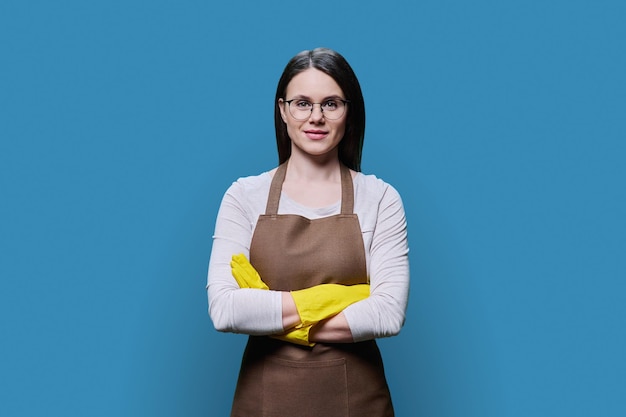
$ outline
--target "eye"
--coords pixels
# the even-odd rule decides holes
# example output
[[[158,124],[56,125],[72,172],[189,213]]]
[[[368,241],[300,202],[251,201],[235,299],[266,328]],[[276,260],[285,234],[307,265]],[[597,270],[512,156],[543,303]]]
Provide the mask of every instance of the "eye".
[[[339,102],[338,104],[337,100],[326,100],[322,105],[322,106],[324,109],[325,110],[331,111],[336,110],[339,106]]]
[[[294,103],[296,108],[300,110],[307,110],[311,108],[313,106],[312,105],[309,101],[305,100],[296,100]]]

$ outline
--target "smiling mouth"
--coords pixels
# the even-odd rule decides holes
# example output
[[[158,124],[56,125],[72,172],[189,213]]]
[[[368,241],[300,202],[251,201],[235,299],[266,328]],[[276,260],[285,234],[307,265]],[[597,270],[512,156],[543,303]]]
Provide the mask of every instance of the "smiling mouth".
[[[319,130],[309,130],[305,131],[306,136],[311,139],[318,139],[316,140],[322,139],[328,135],[328,132]]]

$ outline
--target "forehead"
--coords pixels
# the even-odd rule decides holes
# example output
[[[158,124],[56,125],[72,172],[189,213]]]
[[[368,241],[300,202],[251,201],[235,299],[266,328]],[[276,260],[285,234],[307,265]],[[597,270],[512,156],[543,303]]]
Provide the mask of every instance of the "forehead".
[[[315,99],[336,96],[342,97],[343,93],[341,88],[333,78],[321,71],[314,68],[310,68],[301,72],[292,78],[287,87],[286,92],[286,96],[290,97],[297,96],[303,96]]]

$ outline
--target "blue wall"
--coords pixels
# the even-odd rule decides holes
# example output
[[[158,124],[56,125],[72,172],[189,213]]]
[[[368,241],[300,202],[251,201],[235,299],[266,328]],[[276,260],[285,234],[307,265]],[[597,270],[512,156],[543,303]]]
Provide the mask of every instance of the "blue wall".
[[[485,1],[357,2],[231,2],[223,5],[204,1],[7,1],[0,4],[0,416],[225,416],[228,412],[245,337],[216,333],[206,312],[205,277],[216,213],[223,192],[237,177],[272,168],[276,162],[272,117],[274,88],[287,59],[301,50],[325,45],[344,53],[359,76],[366,99],[368,119],[363,169],[395,185],[404,197],[410,228],[412,286],[406,326],[400,336],[380,341],[398,415],[440,417],[625,416],[626,335],[626,191],[626,105],[625,2],[613,1]]]

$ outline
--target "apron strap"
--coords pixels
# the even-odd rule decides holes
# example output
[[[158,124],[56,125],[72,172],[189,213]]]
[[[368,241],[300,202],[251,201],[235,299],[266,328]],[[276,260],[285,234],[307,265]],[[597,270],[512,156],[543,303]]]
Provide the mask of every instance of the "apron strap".
[[[340,164],[341,172],[342,195],[341,206],[341,214],[352,214],[354,207],[354,196],[353,183],[351,175],[349,168],[342,164]]]
[[[288,160],[287,160],[277,168],[272,180],[268,197],[265,215],[276,215],[278,210],[279,202],[283,183],[285,178]]]
[[[288,161],[286,161],[278,167],[273,177],[270,187],[265,215],[277,215],[282,186],[286,173]],[[341,202],[341,214],[352,214],[354,207],[354,195],[353,184],[350,171],[345,165],[340,164],[342,193]]]

